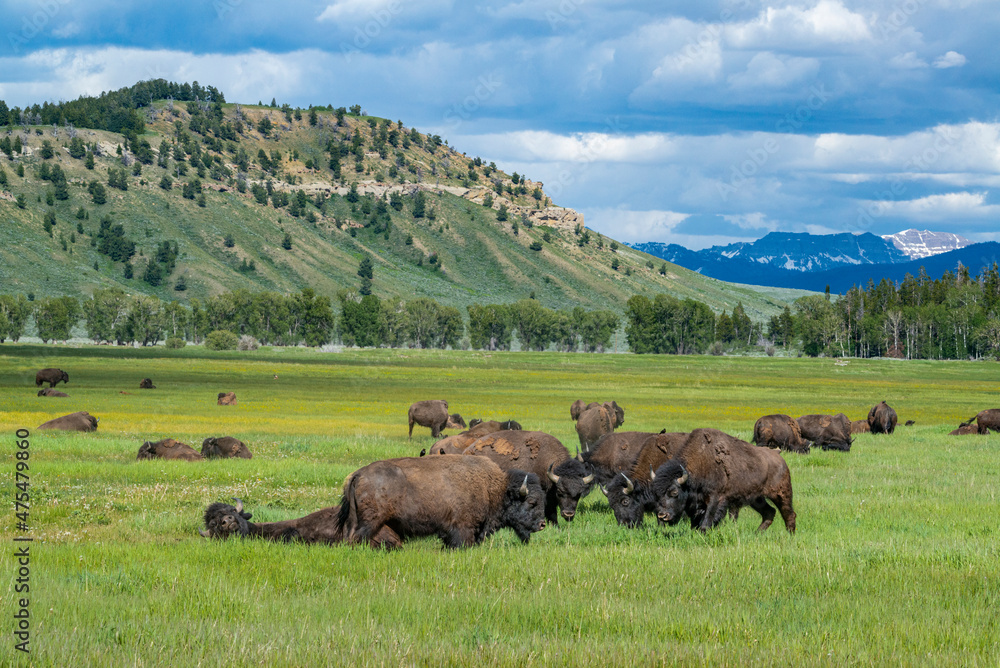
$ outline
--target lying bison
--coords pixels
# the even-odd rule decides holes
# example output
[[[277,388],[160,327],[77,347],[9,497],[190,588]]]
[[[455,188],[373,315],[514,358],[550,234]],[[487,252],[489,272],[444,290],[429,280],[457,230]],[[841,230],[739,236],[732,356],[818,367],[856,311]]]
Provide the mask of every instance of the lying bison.
[[[35,382],[37,387],[48,381],[50,389],[60,382],[68,383],[69,378],[68,373],[60,369],[54,368],[45,368],[37,372]]]
[[[676,456],[659,467],[655,473],[653,488],[658,519],[665,524],[675,524],[686,514],[696,521],[700,518],[698,528],[704,531],[717,525],[730,509],[748,505],[761,515],[760,531],[766,530],[773,521],[775,510],[766,501],[771,501],[777,507],[789,532],[794,534],[796,516],[792,504],[792,488],[789,469],[781,454],[774,450],[754,446],[715,429],[698,429],[693,431]]]
[[[788,415],[780,414],[774,414],[761,417],[754,426],[752,442],[759,446],[804,454],[810,452],[810,443],[803,439],[799,424]]]
[[[539,478],[544,494],[544,504],[545,518],[554,524],[558,523],[559,511],[567,521],[572,521],[580,498],[588,491],[593,478],[583,463],[571,457],[564,445],[553,436],[543,432],[531,431],[508,430],[494,433],[480,438],[465,450],[464,454],[489,458],[505,471],[522,470],[533,473]]]
[[[508,424],[495,421],[483,421],[473,419],[470,423],[470,428],[456,435],[446,437],[436,442],[430,449],[430,454],[461,454],[473,443],[481,437],[491,433],[507,430],[503,425]]]
[[[862,420],[851,421],[850,426],[850,430],[851,434],[870,433],[870,426],[866,418]]]
[[[139,388],[142,389],[155,389],[155,386],[150,378],[145,378],[140,381]]]
[[[440,437],[442,431],[447,428],[453,428],[465,427],[465,423],[461,416],[457,414],[449,415],[447,401],[441,400],[425,400],[413,404],[408,408],[409,437],[412,438],[412,431],[415,424],[430,428],[432,437],[436,438]]]
[[[238,401],[235,392],[219,392],[217,399],[217,405],[237,405]]]
[[[652,489],[654,471],[677,454],[687,441],[689,433],[662,433],[654,436],[646,440],[631,469],[627,472],[618,473],[603,490],[607,497],[610,508],[619,524],[629,527],[635,527],[642,524],[645,512],[655,511],[655,500]]]
[[[51,397],[68,397],[69,395],[63,392],[56,390],[52,388],[45,388],[38,391],[37,396],[42,397],[42,396]]]
[[[871,433],[876,434],[880,433],[889,434],[893,433],[897,423],[897,414],[884,400],[878,404],[872,407],[868,415],[868,421]]]
[[[820,447],[824,450],[833,449],[848,452],[853,441],[851,437],[851,422],[842,412],[834,416],[819,414],[800,416],[796,421],[800,428],[803,438],[813,441],[813,446]]]
[[[612,432],[624,423],[624,409],[613,401],[600,405],[591,405],[583,410],[576,424],[576,429],[580,442],[581,449],[585,451],[590,449],[601,437]]]
[[[956,429],[950,432],[949,435],[971,435],[990,434],[989,429],[987,429],[983,432],[980,432],[977,425],[963,423]]]
[[[514,420],[510,420],[501,422],[493,421],[484,422],[483,420],[476,418],[469,421],[469,429],[470,431],[482,425],[486,424],[500,425],[496,428],[490,428],[490,434],[492,431],[511,430],[521,430],[522,428],[521,424]]]
[[[335,528],[350,543],[368,543],[385,527],[389,527],[403,540],[412,537],[437,535],[447,547],[454,548],[478,544],[501,528],[511,528],[523,542],[527,544],[532,533],[544,529],[544,499],[538,476],[518,470],[503,471],[488,458],[453,455],[442,455],[437,457],[401,458],[374,462],[352,474],[347,481]]]
[[[1000,430],[1000,409],[987,409],[980,412],[975,416],[960,424],[960,428],[968,426],[975,422],[979,434],[987,434],[990,430],[995,431]]]
[[[170,438],[155,442],[146,441],[139,449],[137,455],[137,460],[160,459],[194,461],[202,460],[204,457],[188,445]]]
[[[203,440],[201,451],[201,456],[208,459],[217,458],[237,458],[252,459],[252,454],[246,444],[236,438],[227,436],[223,437],[210,437]]]
[[[53,419],[46,422],[39,426],[38,429],[43,430],[48,429],[72,431],[91,432],[96,431],[99,419],[85,411],[81,411]]]
[[[343,531],[336,525],[341,506],[328,507],[297,519],[265,523],[251,523],[252,513],[244,512],[242,501],[235,498],[236,506],[218,502],[209,505],[204,514],[205,529],[198,532],[205,538],[226,539],[232,536],[260,538],[271,541],[334,544],[343,542]],[[402,540],[389,526],[385,526],[369,541],[372,547],[389,549],[400,547]]]

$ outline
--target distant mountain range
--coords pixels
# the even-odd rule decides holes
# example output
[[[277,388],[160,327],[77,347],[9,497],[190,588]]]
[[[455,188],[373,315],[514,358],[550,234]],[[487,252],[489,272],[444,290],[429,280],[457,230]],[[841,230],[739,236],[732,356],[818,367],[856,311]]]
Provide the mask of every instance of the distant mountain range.
[[[969,268],[972,274],[1000,259],[1000,244],[993,242],[977,244],[956,235],[913,230],[881,237],[868,233],[857,235],[850,234],[818,235],[773,232],[754,242],[734,244],[693,251],[678,245],[653,242],[633,244],[634,248],[719,280],[745,284],[822,291],[828,286],[834,293],[843,293],[855,285],[865,286],[870,278],[877,283],[882,277],[901,282],[908,273],[917,276],[922,266],[930,277],[938,278],[947,270],[955,271],[960,264]]]

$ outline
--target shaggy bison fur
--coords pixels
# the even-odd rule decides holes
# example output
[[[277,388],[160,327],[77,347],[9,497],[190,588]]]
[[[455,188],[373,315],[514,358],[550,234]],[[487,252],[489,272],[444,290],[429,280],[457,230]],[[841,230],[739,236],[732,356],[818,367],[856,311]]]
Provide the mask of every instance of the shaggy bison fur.
[[[803,437],[798,423],[789,416],[782,414],[773,414],[759,418],[754,426],[752,441],[756,445],[769,448],[774,448],[803,454],[810,452],[810,444]]]
[[[213,458],[235,458],[252,459],[252,454],[246,444],[236,438],[226,436],[224,437],[210,437],[205,439],[202,444],[201,453],[202,457],[210,459]]]
[[[188,445],[171,438],[167,438],[157,442],[152,442],[146,441],[139,449],[137,455],[137,460],[160,459],[194,461],[202,460],[204,457]]]
[[[962,423],[959,428],[965,427],[975,422],[979,434],[988,434],[990,430],[995,431],[1000,430],[1000,409],[987,409],[980,412],[975,416]]]
[[[677,454],[687,441],[689,433],[662,433],[647,439],[629,471],[619,473],[610,481],[605,490],[609,505],[619,524],[629,527],[635,527],[642,524],[645,512],[655,511],[655,500],[652,490],[654,471]]]
[[[880,433],[889,434],[893,433],[897,423],[897,413],[884,400],[878,404],[872,407],[868,415],[868,421],[871,433],[876,434]]]
[[[461,454],[473,443],[481,437],[495,432],[508,430],[510,422],[484,421],[473,419],[470,423],[470,428],[456,435],[446,437],[435,443],[430,450],[430,454]]]
[[[217,405],[237,405],[238,401],[235,392],[219,392],[217,399]]]
[[[58,430],[89,432],[96,431],[99,419],[85,411],[80,411],[53,419],[46,422],[38,427],[39,430],[51,429]]]
[[[385,527],[389,527],[403,540],[412,537],[437,535],[446,546],[453,548],[478,544],[501,528],[511,528],[525,544],[532,533],[544,529],[544,497],[538,477],[520,470],[503,471],[488,458],[453,455],[443,455],[438,457],[402,458],[374,462],[352,474],[346,482],[336,526],[348,543],[368,543]]]
[[[68,373],[60,369],[54,368],[45,368],[37,372],[35,381],[36,386],[40,386],[44,383],[49,383],[49,388],[53,387],[60,382],[68,383],[69,378]]]
[[[842,412],[834,416],[821,414],[816,414],[801,416],[796,421],[800,428],[803,438],[813,441],[814,447],[820,447],[824,450],[833,449],[848,452],[853,441],[851,437],[851,422]]]
[[[42,396],[51,397],[68,397],[69,395],[63,392],[56,390],[52,388],[44,388],[38,391],[37,396],[42,397]]]
[[[596,483],[603,486],[607,484],[619,472],[627,472],[631,470],[645,442],[656,434],[645,432],[614,432],[603,436],[596,442],[592,448],[581,453],[580,457],[594,474]]]

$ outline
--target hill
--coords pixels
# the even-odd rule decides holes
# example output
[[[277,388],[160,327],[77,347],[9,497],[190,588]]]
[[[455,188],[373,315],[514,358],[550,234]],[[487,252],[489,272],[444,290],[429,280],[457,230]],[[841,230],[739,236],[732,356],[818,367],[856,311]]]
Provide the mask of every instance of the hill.
[[[374,292],[383,297],[429,297],[449,306],[512,301],[534,294],[548,307],[621,308],[632,293],[663,293],[699,299],[717,310],[730,309],[740,300],[753,318],[769,317],[802,292],[732,286],[675,266],[641,253],[585,228],[581,214],[552,204],[540,183],[453,150],[440,136],[423,134],[397,121],[361,115],[360,107],[344,109],[232,104],[210,100],[155,100],[137,108],[119,132],[71,127],[68,123],[9,126],[5,140],[17,148],[0,161],[0,282],[4,292],[33,292],[37,295],[85,295],[100,287],[116,286],[169,299],[185,300],[239,288],[288,292],[310,287],[325,295],[359,286],[358,265],[367,254],[374,259]]]

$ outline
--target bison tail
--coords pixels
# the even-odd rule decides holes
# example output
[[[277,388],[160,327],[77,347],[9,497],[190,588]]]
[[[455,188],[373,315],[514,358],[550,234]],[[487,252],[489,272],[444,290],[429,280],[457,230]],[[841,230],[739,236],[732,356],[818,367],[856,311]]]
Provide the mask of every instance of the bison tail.
[[[336,527],[337,531],[345,542],[351,542],[351,536],[356,529],[358,517],[357,508],[357,503],[355,495],[355,476],[351,475],[345,487],[339,511],[336,520]]]
[[[974,416],[963,422],[959,425],[960,428],[969,426],[971,423],[975,421],[978,416],[978,415]]]

